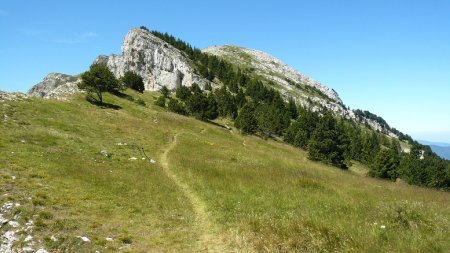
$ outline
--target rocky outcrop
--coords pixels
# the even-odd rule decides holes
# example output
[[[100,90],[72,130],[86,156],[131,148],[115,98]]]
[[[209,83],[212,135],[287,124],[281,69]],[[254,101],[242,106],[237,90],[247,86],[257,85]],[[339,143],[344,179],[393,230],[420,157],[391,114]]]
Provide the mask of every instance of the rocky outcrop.
[[[189,60],[179,50],[145,30],[139,29],[131,29],[125,37],[122,47],[122,55],[99,56],[93,63],[102,63],[107,65],[117,78],[122,77],[126,71],[133,71],[142,76],[144,80],[145,89],[152,91],[158,90],[164,85],[171,90],[175,90],[179,85],[190,86],[193,82],[197,83],[200,87],[204,87],[208,80],[194,73],[194,69]],[[51,73],[45,77],[43,81],[33,86],[27,93],[30,95],[46,98],[64,99],[65,95],[80,92],[77,85],[82,79],[78,76],[74,76],[58,73]]]
[[[122,47],[122,54],[118,55],[100,56],[93,62],[98,63],[105,63],[118,79],[128,71],[133,71],[143,77],[145,86],[145,90],[149,90],[153,91],[158,90],[164,85],[171,90],[175,90],[179,85],[188,86],[195,82],[202,87],[206,84],[207,80],[195,74],[192,64],[179,50],[145,30],[141,29],[131,29],[125,37]]]
[[[64,95],[76,93],[81,92],[78,88],[77,83],[81,82],[81,78],[77,76],[73,76],[59,73],[49,73],[43,80],[43,81],[33,86],[28,92],[29,95],[42,97],[43,98],[48,98],[63,99]]]

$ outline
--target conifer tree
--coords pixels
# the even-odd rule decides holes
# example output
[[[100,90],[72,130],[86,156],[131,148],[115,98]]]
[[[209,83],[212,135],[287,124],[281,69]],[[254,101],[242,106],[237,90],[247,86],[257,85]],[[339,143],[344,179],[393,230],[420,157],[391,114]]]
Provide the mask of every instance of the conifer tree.
[[[254,134],[256,131],[258,127],[257,122],[255,116],[255,106],[251,103],[247,103],[240,109],[237,117],[235,121],[235,124],[236,128],[240,129],[241,132],[245,134]]]
[[[327,111],[320,119],[315,129],[312,134],[308,147],[309,154],[309,158],[312,160],[322,161],[329,164],[342,168],[347,168],[345,162],[344,151],[341,146],[339,133],[336,128],[336,122],[332,115]]]

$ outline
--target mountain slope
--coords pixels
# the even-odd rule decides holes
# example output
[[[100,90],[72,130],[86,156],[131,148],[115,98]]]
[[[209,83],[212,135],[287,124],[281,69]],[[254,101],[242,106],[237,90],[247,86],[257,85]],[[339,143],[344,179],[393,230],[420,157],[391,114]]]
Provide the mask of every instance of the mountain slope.
[[[370,178],[309,161],[304,151],[279,142],[242,135],[219,126],[223,121],[210,124],[169,112],[152,105],[159,94],[150,92],[141,94],[126,90],[127,95],[135,99],[125,99],[106,94],[105,100],[118,106],[118,110],[100,108],[87,102],[82,94],[69,95],[67,101],[28,98],[0,100],[0,120],[1,139],[0,144],[0,185],[3,193],[0,197],[1,217],[7,220],[0,228],[1,247],[17,249],[31,247],[35,250],[42,248],[52,252],[120,252],[209,252],[220,251],[249,252],[254,251],[347,252],[444,252],[449,248],[450,202],[449,193]],[[146,102],[146,107],[133,102],[137,97]],[[194,205],[203,204],[201,212]],[[168,175],[166,165],[174,176]]]
[[[204,49],[203,52],[221,57],[232,63],[263,77],[268,80],[273,82],[276,88],[283,94],[287,96],[291,96],[298,100],[303,104],[308,104],[308,98],[313,101],[333,111],[351,118],[355,118],[354,114],[343,107],[342,101],[335,91],[300,73],[278,59],[268,54],[261,51],[234,46],[215,46]]]
[[[194,65],[183,52],[144,29],[131,29],[125,36],[122,46],[122,55],[99,56],[93,63],[105,63],[118,79],[127,71],[134,71],[143,77],[146,90],[153,91],[158,90],[164,85],[173,90],[181,85],[190,87],[192,83],[197,83],[202,88],[209,84],[216,88],[220,85],[210,81],[198,74]],[[257,50],[232,46],[208,47],[203,52],[221,57],[234,64],[268,81],[273,87],[284,95],[286,99],[291,96],[299,103],[314,110],[326,109],[331,110],[335,114],[364,124],[366,123],[374,129],[392,136],[398,136],[398,133],[370,118],[356,115],[353,111],[347,108],[334,90],[300,73],[271,55]],[[29,89],[28,94],[48,98],[64,99],[64,94],[71,94],[79,91],[76,84],[81,81],[79,77],[56,73],[51,73],[40,83]]]

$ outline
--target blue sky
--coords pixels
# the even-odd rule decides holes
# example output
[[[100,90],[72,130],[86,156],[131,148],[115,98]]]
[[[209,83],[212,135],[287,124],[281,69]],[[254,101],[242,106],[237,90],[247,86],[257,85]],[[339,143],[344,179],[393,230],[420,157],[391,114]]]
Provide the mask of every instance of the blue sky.
[[[450,142],[450,0],[421,1],[385,0],[362,1],[358,0],[276,1],[125,1],[17,1],[0,2],[0,29],[2,33],[0,41],[0,90],[13,91],[25,91],[51,72],[75,74],[85,71],[98,54],[120,53],[120,46],[125,35],[130,28],[142,25],[172,34],[183,39],[200,48],[212,45],[232,44],[266,51],[313,78],[336,90],[346,104],[353,108],[366,109],[385,118],[391,125],[419,139]]]

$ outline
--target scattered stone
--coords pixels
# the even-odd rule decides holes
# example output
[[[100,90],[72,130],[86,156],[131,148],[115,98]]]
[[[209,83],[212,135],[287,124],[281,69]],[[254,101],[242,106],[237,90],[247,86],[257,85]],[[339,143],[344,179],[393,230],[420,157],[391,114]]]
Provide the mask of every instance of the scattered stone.
[[[21,140],[21,143],[25,144],[27,142],[25,140]]]
[[[24,242],[27,242],[32,241],[33,237],[30,235],[28,235],[24,240]]]
[[[143,157],[142,156],[142,160],[145,160],[147,158]]]
[[[49,253],[47,250],[43,249],[39,249],[39,250],[35,252],[37,253]]]
[[[387,227],[385,225],[381,225],[380,227],[381,229],[385,229]]]
[[[79,238],[84,242],[91,242],[91,241],[88,237],[84,236],[78,236],[78,238]]]
[[[28,98],[28,97],[26,94],[18,92],[8,92],[0,91],[0,101],[21,101]],[[6,119],[7,117],[7,115],[3,115],[5,116]]]
[[[9,221],[8,223],[11,227],[15,228],[19,227],[19,223],[16,221]]]
[[[11,179],[14,180],[16,179],[16,176],[11,176]]]
[[[138,159],[136,157],[132,157],[128,159],[131,161],[134,161]]]
[[[23,247],[22,250],[24,252],[34,252],[34,249],[32,247],[28,246],[27,247]]]
[[[108,237],[104,239],[107,241],[113,241],[113,238],[112,237]]]
[[[103,156],[108,157],[109,155],[107,150],[101,150],[100,152]]]
[[[124,142],[125,143],[120,142],[115,145],[121,146],[125,146],[128,144]]]
[[[4,224],[5,224],[9,222],[9,220],[3,217],[3,214],[0,214],[0,227]]]
[[[55,242],[58,240],[53,234],[50,239]]]
[[[12,249],[14,243],[17,239],[17,238],[14,231],[7,231],[2,235],[1,239],[0,252],[5,253],[12,253],[14,252],[13,247]]]
[[[150,163],[155,164],[156,162],[156,161],[152,159],[151,158]]]

